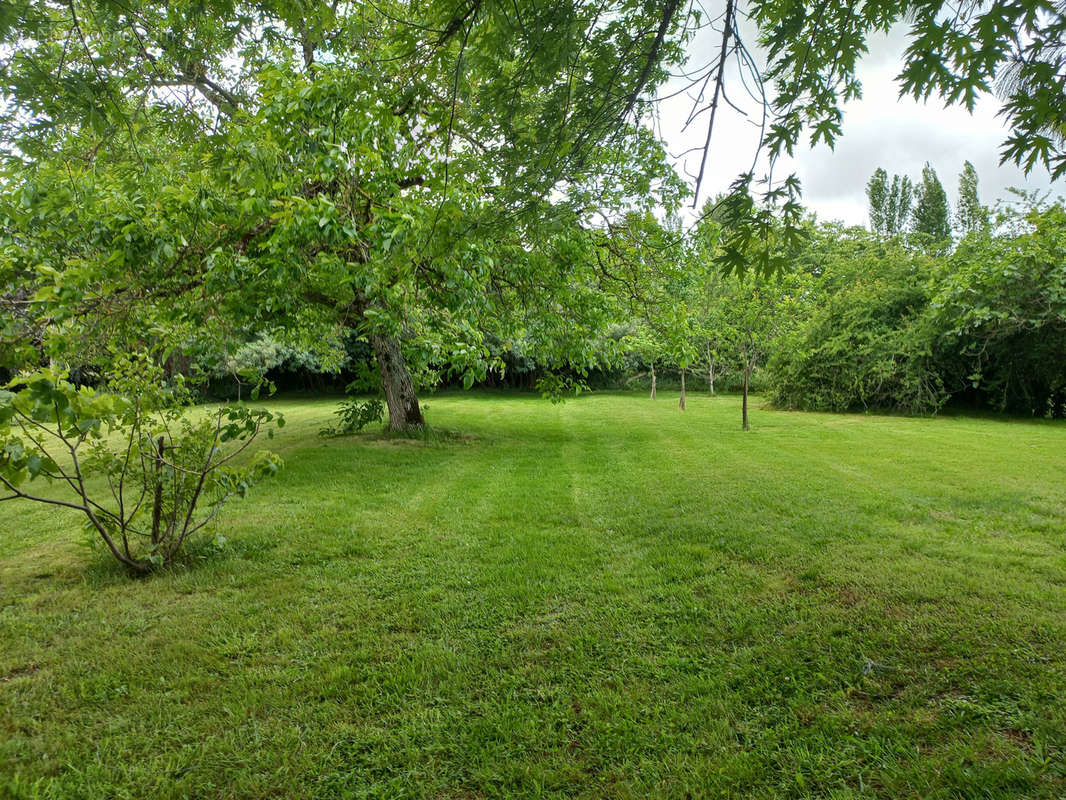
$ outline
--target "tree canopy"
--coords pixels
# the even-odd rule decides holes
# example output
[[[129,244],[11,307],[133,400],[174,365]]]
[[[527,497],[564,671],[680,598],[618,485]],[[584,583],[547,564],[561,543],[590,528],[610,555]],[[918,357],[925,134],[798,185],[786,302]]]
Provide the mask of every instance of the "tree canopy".
[[[279,328],[319,345],[337,339],[327,331],[352,327],[373,342],[388,390],[392,381],[414,423],[421,421],[407,372],[443,364],[473,378],[487,369],[484,334],[532,336],[564,362],[584,363],[598,357],[575,331],[596,328],[600,305],[593,274],[576,276],[593,265],[585,227],[631,209],[677,204],[683,190],[649,131],[623,122],[640,92],[664,77],[659,63],[673,59],[668,26],[649,39],[647,26],[659,20],[634,5],[608,20],[593,3],[554,7],[474,5],[284,7],[146,3],[131,7],[92,3],[33,7],[8,20],[5,34],[18,45],[4,68],[11,95],[3,131],[8,144],[9,281],[37,280],[38,316],[71,322],[52,345],[72,352],[71,324],[83,358],[140,340],[145,329],[170,332],[164,347],[187,351],[225,339],[226,332]],[[89,322],[102,303],[110,308],[114,327]]]

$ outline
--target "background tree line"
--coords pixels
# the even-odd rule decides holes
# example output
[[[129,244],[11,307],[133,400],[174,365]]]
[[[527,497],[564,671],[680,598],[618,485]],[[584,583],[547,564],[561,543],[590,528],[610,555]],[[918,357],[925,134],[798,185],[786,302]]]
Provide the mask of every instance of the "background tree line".
[[[648,327],[643,316],[634,316],[630,324],[641,332],[632,353],[647,364],[682,372],[697,365],[710,376],[705,385],[713,393],[715,375],[730,374],[732,384],[742,386],[754,371],[769,400],[786,408],[841,411],[882,410],[933,414],[949,402],[1034,416],[1066,416],[1066,218],[1063,205],[1017,191],[1014,201],[991,210],[979,201],[977,171],[967,161],[961,174],[954,215],[934,169],[927,164],[916,190],[908,179],[878,170],[867,185],[872,231],[808,219],[801,246],[776,245],[786,266],[775,275],[726,275],[702,267],[711,261],[706,241],[723,242],[722,225],[712,217],[697,231],[684,254],[686,282],[659,290],[685,312],[670,324]]]

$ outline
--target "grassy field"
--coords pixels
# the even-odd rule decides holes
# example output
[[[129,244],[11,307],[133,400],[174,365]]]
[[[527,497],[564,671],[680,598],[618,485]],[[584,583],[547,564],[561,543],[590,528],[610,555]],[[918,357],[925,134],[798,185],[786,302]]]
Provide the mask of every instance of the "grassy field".
[[[684,414],[668,397],[593,395],[558,406],[526,396],[457,394],[428,398],[428,417],[437,428],[462,434],[430,443],[366,436],[325,442],[314,434],[330,417],[336,401],[278,401],[290,421],[274,445],[288,462],[280,476],[230,508],[220,527],[229,541],[221,553],[149,578],[132,581],[87,550],[77,518],[25,505],[0,504],[0,797],[173,798],[791,797],[1063,798],[1066,790],[1066,424],[952,417],[932,419],[781,413],[755,408],[752,433],[740,432],[738,399],[692,397]]]

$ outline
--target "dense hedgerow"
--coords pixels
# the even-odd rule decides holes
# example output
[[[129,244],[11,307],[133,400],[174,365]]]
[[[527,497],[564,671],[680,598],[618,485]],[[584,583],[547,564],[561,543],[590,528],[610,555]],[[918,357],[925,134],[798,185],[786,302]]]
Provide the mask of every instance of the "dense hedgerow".
[[[769,364],[770,396],[776,404],[785,408],[830,411],[880,409],[927,414],[938,410],[947,399],[942,380],[930,356],[927,318],[930,300],[929,261],[896,247],[881,247],[873,241],[862,256],[834,263],[822,283],[823,298],[806,306],[810,315],[777,342]]]
[[[1040,416],[1066,415],[1066,212],[1061,205],[1030,208],[1002,211],[995,229],[973,232],[960,241],[950,254],[921,240],[890,239],[824,226],[813,239],[801,267],[816,276],[809,294],[799,306],[803,319],[775,341],[768,367],[771,400],[785,408],[842,411],[873,409],[932,414],[953,398],[997,410]]]

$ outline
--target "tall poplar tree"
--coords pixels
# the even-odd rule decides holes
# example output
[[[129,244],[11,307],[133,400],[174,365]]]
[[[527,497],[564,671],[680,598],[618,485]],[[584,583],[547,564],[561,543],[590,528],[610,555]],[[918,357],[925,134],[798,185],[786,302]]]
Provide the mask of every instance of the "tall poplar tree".
[[[878,167],[868,182],[866,190],[869,206],[869,213],[871,230],[876,233],[886,233],[886,204],[888,196],[887,173],[883,168]]]
[[[867,193],[872,232],[886,235],[894,235],[902,232],[907,221],[910,209],[913,190],[911,180],[907,176],[893,175],[890,185],[886,170],[879,167],[873,175],[867,185]]]
[[[886,233],[893,235],[903,232],[906,227],[912,204],[914,189],[911,179],[906,176],[894,175],[888,197],[888,207],[886,213],[886,219],[888,226]]]
[[[937,241],[947,240],[951,236],[950,210],[946,193],[934,169],[928,161],[923,168],[921,182],[917,188],[914,208],[912,213],[911,222],[912,231],[926,235]]]
[[[963,169],[959,177],[958,196],[955,217],[955,229],[962,235],[972,232],[986,229],[989,224],[989,213],[987,208],[980,203],[978,192],[978,176],[974,166],[970,161],[965,161]]]

